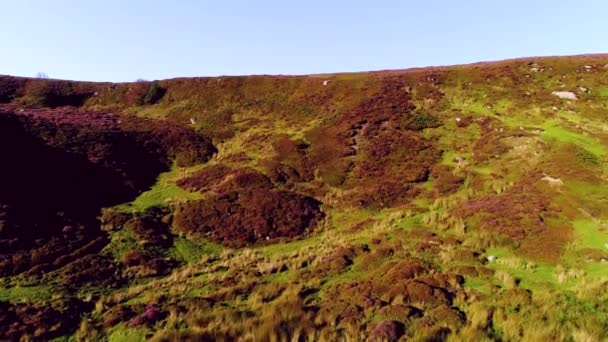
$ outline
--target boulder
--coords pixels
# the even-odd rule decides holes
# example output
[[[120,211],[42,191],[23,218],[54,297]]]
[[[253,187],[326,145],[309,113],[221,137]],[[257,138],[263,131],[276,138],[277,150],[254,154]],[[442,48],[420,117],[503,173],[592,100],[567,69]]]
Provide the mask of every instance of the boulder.
[[[552,94],[553,95],[558,97],[562,99],[571,100],[577,100],[576,94],[572,92],[568,91],[553,91]]]

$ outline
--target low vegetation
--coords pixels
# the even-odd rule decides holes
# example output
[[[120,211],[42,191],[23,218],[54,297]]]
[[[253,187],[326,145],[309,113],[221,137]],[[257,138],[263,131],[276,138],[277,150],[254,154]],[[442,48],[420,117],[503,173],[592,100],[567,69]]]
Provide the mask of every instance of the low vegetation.
[[[608,339],[608,221],[606,148],[608,144],[605,76],[608,56],[587,56],[524,59],[471,65],[398,71],[308,76],[259,76],[179,79],[118,84],[75,82],[0,76],[0,154],[5,162],[0,172],[0,339],[137,341],[208,340],[241,340],[514,341],[518,340],[597,341]],[[576,100],[551,94],[557,91],[575,92]]]

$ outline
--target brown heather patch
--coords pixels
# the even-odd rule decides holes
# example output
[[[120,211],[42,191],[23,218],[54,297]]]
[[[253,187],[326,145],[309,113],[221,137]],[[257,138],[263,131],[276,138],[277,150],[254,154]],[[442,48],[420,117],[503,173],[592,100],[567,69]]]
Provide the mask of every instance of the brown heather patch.
[[[320,202],[312,198],[292,192],[276,189],[268,177],[249,169],[232,170],[221,166],[215,166],[204,169],[190,178],[181,181],[178,185],[191,190],[198,190],[208,194],[205,199],[178,204],[172,226],[175,230],[189,236],[209,236],[214,240],[230,246],[240,247],[249,244],[281,238],[296,238],[312,230],[323,216],[320,207]]]
[[[522,240],[531,234],[537,233],[545,229],[545,215],[550,214],[550,205],[548,197],[531,184],[520,184],[513,187],[507,192],[502,194],[484,196],[480,198],[470,200],[457,208],[453,213],[464,218],[468,218],[475,217],[479,224],[479,228],[492,230],[510,237],[516,240]]]
[[[565,181],[574,180],[592,183],[601,183],[602,181],[598,169],[599,165],[582,161],[578,156],[582,153],[590,153],[583,148],[573,144],[565,144],[557,146],[537,167],[540,171],[541,170],[555,178],[559,178]]]
[[[436,180],[435,188],[440,195],[448,195],[457,191],[460,186],[464,183],[464,177],[456,174],[453,168],[447,165],[443,165],[439,164],[434,166],[431,170],[431,176]]]
[[[338,246],[333,254],[322,258],[319,262],[319,264],[314,271],[314,276],[320,278],[334,276],[342,272],[352,265],[356,256],[362,252],[361,248]]]
[[[494,195],[488,195],[467,201],[454,209],[452,214],[465,218],[480,230],[487,230],[499,233],[519,243],[518,252],[538,260],[554,262],[558,261],[564,248],[572,238],[572,230],[566,225],[559,222],[563,210],[555,205],[553,189],[540,180],[543,175],[537,172],[532,172],[527,175],[527,179],[516,184],[503,193]]]
[[[232,169],[222,164],[214,164],[206,167],[189,177],[178,180],[177,185],[186,190],[191,191],[206,192],[211,190],[215,186],[223,181],[227,174],[233,171]]]
[[[574,237],[572,229],[569,225],[565,224],[554,223],[548,226],[544,230],[526,237],[521,243],[518,252],[533,259],[547,262],[556,263],[560,260],[567,245]]]
[[[260,163],[273,182],[290,184],[304,182],[311,182],[314,178],[314,169],[307,152],[309,145],[302,140],[296,141],[290,139],[285,135],[281,135],[277,137],[273,143],[273,147],[275,154],[274,158],[262,160]]]
[[[354,322],[361,320],[371,312],[377,312],[385,315],[395,308],[390,308],[390,303],[410,305],[427,310],[443,305],[451,305],[463,281],[462,277],[449,275],[432,271],[426,264],[416,260],[405,260],[384,267],[373,275],[366,276],[360,280],[338,284],[327,289],[323,292],[323,297],[332,299],[321,304],[320,314],[329,317],[333,317],[338,324],[343,323]],[[416,314],[412,313],[398,319],[404,322]]]
[[[21,304],[11,304],[4,302],[0,302],[0,337],[12,340],[48,340],[62,336],[66,334],[73,333],[79,325],[82,313],[90,310],[89,305],[83,303],[75,300],[67,301],[61,300],[45,305]]]
[[[439,160],[442,153],[418,133],[407,129],[411,123],[413,106],[410,102],[407,81],[399,77],[390,77],[383,80],[381,89],[369,99],[364,101],[351,111],[337,118],[328,126],[319,128],[308,133],[307,139],[311,142],[310,161],[315,165],[322,180],[331,185],[353,190],[347,200],[359,205],[379,208],[404,204],[418,193],[412,185],[427,180],[430,167]],[[424,124],[423,120],[416,125]]]
[[[480,128],[481,136],[476,142],[473,147],[473,158],[476,163],[481,163],[500,156],[508,151],[509,147],[501,140],[512,135],[507,128],[501,127],[497,120],[489,117],[483,117],[476,120],[476,122]]]

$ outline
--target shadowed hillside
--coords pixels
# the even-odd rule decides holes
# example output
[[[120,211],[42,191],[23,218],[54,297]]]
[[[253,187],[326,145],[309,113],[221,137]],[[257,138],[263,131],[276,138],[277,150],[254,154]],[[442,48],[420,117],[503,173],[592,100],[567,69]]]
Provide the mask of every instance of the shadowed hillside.
[[[457,66],[347,74],[195,78],[113,84],[0,76],[0,232],[0,339],[21,337],[105,340],[358,340],[557,340],[590,341],[607,339],[608,201],[606,150],[608,143],[608,55],[532,58]]]

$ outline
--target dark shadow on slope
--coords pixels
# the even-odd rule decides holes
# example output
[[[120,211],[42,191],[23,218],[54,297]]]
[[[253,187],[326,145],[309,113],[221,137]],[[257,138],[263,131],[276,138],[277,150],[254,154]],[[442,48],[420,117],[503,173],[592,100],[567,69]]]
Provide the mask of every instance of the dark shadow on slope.
[[[56,124],[48,120],[4,112],[0,116],[0,277],[24,272],[39,273],[56,269],[84,255],[98,252],[107,242],[105,235],[100,229],[98,219],[102,208],[130,201],[153,184],[159,174],[169,169],[176,151],[196,150],[201,155],[213,152],[211,145],[193,146],[169,152],[175,142],[163,142],[164,137],[172,136],[161,130],[148,132],[87,124],[86,118],[82,117],[77,125]],[[192,142],[188,135],[176,135]]]

